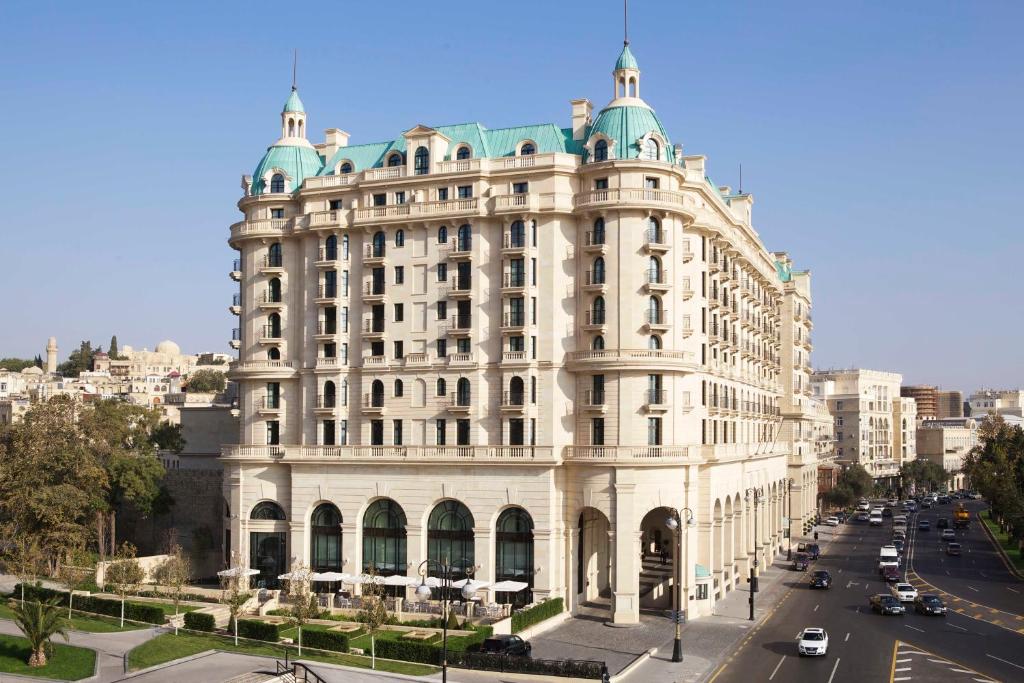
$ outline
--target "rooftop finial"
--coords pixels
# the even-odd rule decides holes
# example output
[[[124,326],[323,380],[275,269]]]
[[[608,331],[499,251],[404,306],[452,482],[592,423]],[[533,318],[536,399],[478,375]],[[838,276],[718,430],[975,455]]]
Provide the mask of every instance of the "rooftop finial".
[[[624,46],[629,46],[628,33],[628,0],[624,0]]]
[[[292,91],[297,91],[297,49],[294,49],[293,54],[293,72]]]

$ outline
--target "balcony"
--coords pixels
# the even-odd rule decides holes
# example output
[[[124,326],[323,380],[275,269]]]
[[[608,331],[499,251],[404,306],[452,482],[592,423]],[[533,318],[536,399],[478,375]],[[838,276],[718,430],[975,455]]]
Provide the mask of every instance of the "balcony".
[[[320,284],[317,289],[314,298],[314,302],[318,304],[331,304],[337,302],[338,298],[338,289],[337,285],[332,285]]]
[[[260,309],[265,310],[279,309],[283,307],[283,297],[279,292],[275,294],[272,290],[268,289],[262,292],[258,299],[257,304]]]
[[[505,311],[503,315],[501,327],[503,331],[516,331],[524,329],[526,325],[526,316],[524,311]]]
[[[265,255],[260,263],[260,273],[270,275],[283,273],[283,257],[279,255],[273,256],[269,255]]]
[[[389,368],[389,365],[387,357],[382,355],[372,355],[362,357],[362,367],[367,368],[371,368],[377,370],[385,370]]]
[[[530,462],[557,464],[560,460],[550,447],[518,446],[354,446],[298,445],[270,446],[234,445],[222,447],[221,457],[225,459],[264,462],[291,461],[309,463],[341,463],[362,464],[386,462],[397,463],[424,462],[465,463],[469,461],[485,462],[497,464]],[[675,452],[681,448],[644,447],[646,451]],[[616,447],[606,447],[609,453],[615,452]],[[569,447],[581,452],[586,447]],[[583,456],[577,456],[575,460],[588,460]]]
[[[366,244],[363,251],[363,261],[364,265],[382,265],[386,263],[386,245],[382,244],[378,245]]]
[[[282,330],[278,327],[270,325],[265,325],[260,328],[259,340],[260,344],[269,345],[278,345],[283,343]]]
[[[315,362],[315,370],[325,370],[334,371],[348,364],[338,357],[318,357]]]
[[[688,285],[684,285],[685,288],[680,290],[680,295],[683,300],[689,300],[694,296],[694,292]]]
[[[388,223],[395,222],[408,222],[418,220],[470,217],[480,215],[481,204],[477,198],[460,199],[424,202],[411,202],[399,204],[366,207],[355,209],[354,220],[355,225]]]
[[[684,327],[680,329],[680,333],[682,338],[689,338],[693,333],[693,327]]]
[[[588,412],[596,412],[603,413],[607,411],[607,404],[604,390],[587,390],[583,391],[582,409]]]
[[[376,182],[380,181],[393,180],[406,177],[407,173],[407,168],[404,164],[397,166],[391,166],[367,169],[364,173],[364,182]]]
[[[326,341],[331,339],[336,336],[338,327],[336,321],[320,320],[317,323],[314,336],[317,341]]]
[[[241,345],[241,333],[240,328],[234,328],[232,331],[232,337],[229,342],[229,346],[233,349],[238,350]]]
[[[241,221],[234,224],[230,227],[230,242],[243,238],[270,237],[281,237],[287,232],[293,220],[282,218],[272,218]]]
[[[475,365],[476,363],[474,354],[470,353],[455,353],[448,356],[447,355],[448,367],[462,367]]]
[[[585,253],[600,254],[606,254],[608,250],[606,239],[606,234],[602,232],[587,231],[585,235],[583,250]]]
[[[521,413],[525,411],[526,404],[525,399],[525,393],[519,392],[504,391],[502,395],[501,410],[505,412]]]
[[[502,365],[522,365],[530,363],[525,351],[503,351],[502,356]]]
[[[671,326],[669,322],[669,316],[666,308],[646,311],[645,325],[646,329],[651,332],[664,332],[669,330]]]
[[[362,411],[365,414],[371,414],[382,415],[385,413],[384,400],[384,393],[366,393],[363,398]]]
[[[240,282],[242,278],[242,268],[240,259],[233,260],[232,269],[229,273],[229,277],[236,282]]]
[[[660,465],[666,462],[690,462],[691,451],[697,451],[700,447],[680,446],[614,446],[592,445],[590,446],[567,446],[564,450],[564,457],[567,462],[592,463],[596,465],[612,465],[620,463],[627,463],[637,465]]]
[[[322,269],[329,269],[337,266],[338,258],[337,259],[338,254],[337,249],[327,249],[322,247],[318,249],[317,259],[314,263],[315,267]]]
[[[599,310],[593,309],[585,311],[584,321],[581,329],[587,331],[603,331],[606,326],[606,311],[602,309]]]
[[[521,234],[506,233],[503,235],[502,248],[502,253],[508,255],[525,254],[528,248],[528,244],[525,233]]]
[[[585,274],[584,280],[581,288],[583,291],[595,293],[607,293],[606,274],[603,270],[596,271],[587,270]]]
[[[671,286],[667,270],[648,270],[646,274],[645,292],[649,293],[660,292],[667,292]]]
[[[468,414],[470,411],[472,402],[470,395],[463,395],[461,396],[456,393],[451,393],[448,398],[447,403],[447,410],[453,413]]]
[[[472,331],[472,318],[470,314],[461,315],[457,314],[450,317],[446,332],[447,335],[458,337],[469,337]]]
[[[253,361],[235,361],[230,363],[228,377],[232,379],[242,377],[246,379],[279,379],[293,377],[297,371],[295,362],[279,360],[257,360]]]
[[[270,395],[267,395],[256,398],[256,410],[261,415],[275,415],[280,413],[281,407],[280,397],[276,396]]]
[[[721,306],[721,302],[716,291],[713,290],[708,298],[708,306],[709,310],[713,310],[718,308]]]
[[[692,261],[694,257],[694,252],[689,249],[685,249],[685,250],[681,252],[682,261],[685,263]]]
[[[353,173],[347,174],[337,174],[311,177],[306,179],[304,185],[304,189],[326,189],[330,188],[343,187],[354,184],[357,180],[359,174]]]
[[[668,392],[663,390],[647,390],[645,397],[644,411],[648,413],[667,413],[670,407],[668,396]]]
[[[498,214],[507,213],[520,213],[537,212],[539,195],[526,193],[515,194],[500,195],[494,196],[494,213]]]
[[[429,365],[429,359],[427,353],[424,352],[408,353],[404,357],[404,367],[420,367]]]
[[[229,307],[229,312],[235,315],[240,315],[242,311],[242,302],[240,293],[235,293],[232,299],[232,303]]]
[[[692,198],[687,198],[682,192],[667,190],[640,188],[610,188],[601,190],[596,190],[575,194],[574,203],[577,209],[595,208],[611,206],[627,208],[632,207],[645,209],[652,208],[663,208],[670,211],[680,213],[692,218],[694,214],[695,207]],[[694,208],[683,208],[687,205]]]
[[[363,337],[369,339],[379,339],[385,337],[385,321],[383,317],[370,317],[364,319],[363,332]]]
[[[481,167],[481,158],[470,158],[472,159],[450,160],[446,160],[437,162],[435,168],[435,174],[445,174],[475,172],[479,171]]]
[[[524,272],[503,272],[502,287],[503,294],[519,294],[525,291],[526,285],[526,276]]]
[[[655,232],[648,230],[645,234],[644,250],[648,253],[657,253],[662,254],[667,252],[670,248],[666,235],[662,232]]]
[[[592,372],[598,366],[606,365],[627,366],[631,369],[656,371],[668,368],[675,370],[691,371],[698,370],[695,353],[689,351],[656,349],[624,349],[608,348],[604,349],[575,351],[569,354],[570,369]]]
[[[362,299],[366,303],[382,303],[387,300],[386,291],[386,286],[384,280],[372,280],[364,282]]]
[[[453,240],[441,246],[447,250],[447,258],[452,261],[472,261],[472,240],[464,239],[462,240]]]
[[[450,284],[441,288],[441,298],[466,299],[471,297],[472,293],[472,278],[468,275],[455,275],[450,278]]]

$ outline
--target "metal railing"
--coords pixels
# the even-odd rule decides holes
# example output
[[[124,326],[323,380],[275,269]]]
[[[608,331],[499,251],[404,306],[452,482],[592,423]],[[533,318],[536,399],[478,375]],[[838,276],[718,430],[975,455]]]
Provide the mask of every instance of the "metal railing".
[[[503,316],[503,327],[520,327],[525,326],[525,312],[505,312]]]
[[[606,324],[606,311],[602,310],[588,310],[585,315],[586,325],[602,325]]]

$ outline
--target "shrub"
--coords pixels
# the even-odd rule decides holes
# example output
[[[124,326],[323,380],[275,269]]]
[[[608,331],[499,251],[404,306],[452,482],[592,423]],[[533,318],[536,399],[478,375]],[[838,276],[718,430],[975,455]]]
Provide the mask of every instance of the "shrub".
[[[376,642],[376,657],[435,665],[440,665],[442,658],[442,648],[432,644],[398,640],[391,640],[381,639]]]
[[[474,670],[485,670],[554,676],[604,680],[607,669],[604,662],[580,660],[544,660],[527,657],[514,657],[484,653],[454,652],[449,655],[449,665]]]
[[[184,627],[191,630],[211,632],[215,629],[215,619],[212,614],[197,612],[189,612],[184,614]]]
[[[304,629],[302,635],[303,646],[312,648],[342,652],[348,652],[350,639],[362,634],[361,631],[345,634],[333,631],[307,630]]]
[[[563,601],[561,597],[547,600],[529,609],[516,612],[512,615],[511,629],[513,633],[517,633],[527,628],[559,614],[564,610]]]
[[[93,596],[76,596],[74,600],[74,608],[79,611],[115,617],[119,617],[121,613],[121,601]],[[159,625],[165,622],[165,613],[159,606],[141,603],[125,602],[124,609],[125,618],[129,620]],[[58,591],[46,588],[39,585],[31,586],[25,585],[25,600],[33,600],[44,601],[54,597],[58,598],[59,604],[66,605],[68,596],[67,591]],[[15,587],[15,593],[20,596],[20,585]]]
[[[277,642],[280,637],[280,626],[277,624],[255,620],[240,619],[238,622],[238,636],[246,638],[271,642]]]

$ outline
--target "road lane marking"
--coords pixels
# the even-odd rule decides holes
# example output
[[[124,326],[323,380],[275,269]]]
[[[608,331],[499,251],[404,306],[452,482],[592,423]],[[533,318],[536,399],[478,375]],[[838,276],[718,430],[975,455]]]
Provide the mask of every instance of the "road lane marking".
[[[976,592],[980,592],[978,591],[980,590],[972,586],[968,585],[967,587],[972,590]]]
[[[849,639],[851,634],[848,632],[845,637],[843,642],[847,642]]]
[[[910,628],[916,631],[918,631],[923,633],[926,632],[922,629],[912,626],[905,624],[904,623],[905,627]]]
[[[947,625],[961,630],[966,632],[968,629],[962,627],[948,622],[947,621]]]
[[[997,660],[1006,664],[1008,664],[1024,671],[1024,666],[1019,665],[1001,658],[986,653],[986,656]]]
[[[1011,588],[1007,586],[1006,588],[1011,591],[1015,593],[1019,593],[1019,591],[1015,589]]]
[[[832,683],[834,677],[837,669],[840,662],[840,658],[837,658],[831,674],[828,680],[828,683]]]
[[[982,571],[979,570],[979,574],[984,578],[988,578],[986,574]]]
[[[820,606],[821,605],[816,605],[813,611],[816,612],[817,612]]]
[[[777,665],[774,669],[768,680],[771,681],[774,677],[784,661],[785,660],[785,656],[783,656],[780,660]]]

